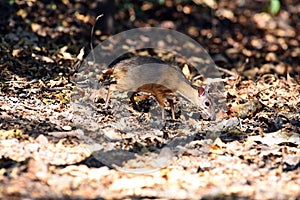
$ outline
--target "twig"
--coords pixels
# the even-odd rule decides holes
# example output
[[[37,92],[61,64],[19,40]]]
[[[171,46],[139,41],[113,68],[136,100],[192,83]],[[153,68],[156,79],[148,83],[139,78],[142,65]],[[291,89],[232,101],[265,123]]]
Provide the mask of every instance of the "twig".
[[[96,24],[99,18],[100,18],[104,15],[102,14],[101,14],[97,16],[96,19],[96,20],[91,30],[91,39],[90,43],[91,51],[94,63],[96,62],[94,61],[96,61],[94,52],[93,48],[93,44],[92,41],[93,43],[94,29]]]
[[[217,66],[217,69],[232,76],[235,78],[237,78],[239,75],[231,71]]]

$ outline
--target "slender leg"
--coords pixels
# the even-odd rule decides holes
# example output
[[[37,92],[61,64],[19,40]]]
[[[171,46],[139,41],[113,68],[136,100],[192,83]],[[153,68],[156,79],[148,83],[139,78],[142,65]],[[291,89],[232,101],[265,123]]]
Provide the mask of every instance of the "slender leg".
[[[165,118],[164,113],[164,107],[162,107],[162,120],[166,119]]]
[[[113,92],[115,88],[114,84],[113,87],[110,83],[108,90],[105,101],[105,105],[104,108],[107,109],[109,104],[110,97],[112,90]],[[103,72],[101,75],[101,76],[103,80],[104,76],[110,76],[112,75],[114,70],[113,68],[110,68],[104,71]]]
[[[174,103],[172,99],[168,99],[169,104],[171,109],[172,119],[175,120],[175,116]]]
[[[109,102],[110,98],[110,85],[106,96],[105,104],[104,108],[107,109],[108,107]]]

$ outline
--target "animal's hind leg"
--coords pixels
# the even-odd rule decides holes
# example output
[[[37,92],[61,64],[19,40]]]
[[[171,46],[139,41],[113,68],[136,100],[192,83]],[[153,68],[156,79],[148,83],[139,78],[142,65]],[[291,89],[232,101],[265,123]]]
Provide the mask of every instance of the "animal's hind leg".
[[[174,103],[172,99],[167,99],[167,100],[169,103],[171,109],[172,119],[175,120],[175,116]]]

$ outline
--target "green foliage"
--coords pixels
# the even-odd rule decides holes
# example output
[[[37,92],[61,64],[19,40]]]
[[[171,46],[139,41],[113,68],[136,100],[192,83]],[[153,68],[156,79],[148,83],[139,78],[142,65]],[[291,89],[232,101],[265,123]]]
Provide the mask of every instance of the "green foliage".
[[[158,1],[160,5],[164,5],[165,4],[165,0],[158,0]]]
[[[280,0],[270,0],[270,13],[274,15],[275,15],[280,11],[281,3],[280,5]]]
[[[9,5],[13,5],[15,2],[15,0],[7,0],[7,2]]]

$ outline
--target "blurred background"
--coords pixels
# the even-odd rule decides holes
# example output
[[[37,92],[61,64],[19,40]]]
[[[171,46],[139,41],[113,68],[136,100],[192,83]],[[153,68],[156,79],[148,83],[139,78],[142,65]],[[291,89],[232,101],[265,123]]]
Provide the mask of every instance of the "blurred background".
[[[46,56],[51,57],[51,62],[39,59],[45,65],[51,65],[51,71],[55,74],[68,72],[73,63],[72,59],[77,55],[82,47],[89,47],[92,26],[95,25],[93,44],[97,44],[112,34],[138,27],[162,27],[176,30],[188,35],[200,43],[215,60],[218,65],[230,69],[234,68],[237,72],[253,80],[257,72],[266,73],[274,73],[284,76],[288,73],[294,77],[299,73],[300,35],[300,2],[296,0],[183,0],[158,0],[140,1],[118,0],[50,0],[39,1],[35,0],[2,0],[0,4],[0,21],[1,51],[0,56],[1,68],[14,73],[30,76],[45,76],[45,71],[33,70],[29,71],[25,68],[13,69],[14,63],[17,63],[16,58],[20,61],[29,64],[34,64],[39,56]],[[104,14],[96,23],[95,17]]]

